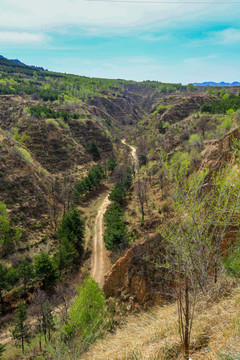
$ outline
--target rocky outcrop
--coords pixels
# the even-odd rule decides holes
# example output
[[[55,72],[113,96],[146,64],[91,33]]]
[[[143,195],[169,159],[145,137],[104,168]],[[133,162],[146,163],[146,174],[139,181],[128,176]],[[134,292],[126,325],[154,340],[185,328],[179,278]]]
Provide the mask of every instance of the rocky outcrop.
[[[134,246],[126,252],[125,256],[119,259],[106,276],[103,289],[107,297],[119,297],[124,301],[129,297],[133,297],[136,305],[163,304],[171,299],[173,294],[172,294],[170,274],[163,268],[159,269],[159,265],[163,262],[164,248],[162,243],[161,236],[158,234],[153,237],[146,240]]]
[[[214,140],[209,143],[201,153],[202,157],[202,161],[199,169],[200,171],[204,169],[209,168],[210,172],[217,171],[228,162],[230,162],[232,157],[232,153],[233,139],[240,139],[240,133],[239,129],[234,129],[234,130],[225,135],[224,137],[219,140]]]

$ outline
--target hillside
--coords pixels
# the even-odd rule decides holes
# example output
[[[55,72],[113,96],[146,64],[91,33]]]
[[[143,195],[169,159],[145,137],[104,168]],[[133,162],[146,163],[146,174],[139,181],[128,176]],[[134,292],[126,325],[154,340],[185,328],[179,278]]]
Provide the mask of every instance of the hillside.
[[[18,359],[39,356],[43,359],[180,359],[187,346],[193,359],[202,358],[204,350],[210,350],[208,359],[232,359],[237,352],[239,311],[238,280],[229,280],[229,274],[237,278],[239,274],[238,257],[238,241],[240,201],[238,189],[239,149],[240,98],[238,88],[207,90],[195,88],[191,92],[180,84],[169,84],[151,81],[139,82],[92,78],[51,72],[0,57],[0,271],[0,289],[1,311],[0,344],[7,345],[3,358]],[[26,345],[26,355],[21,355],[21,349],[15,347],[21,337],[11,339],[12,321],[20,309],[21,301],[28,306],[28,324],[32,330],[30,345]],[[184,301],[182,320],[189,306],[194,315],[193,332],[188,344],[183,345],[179,339],[176,306],[179,302],[179,293]],[[103,280],[102,252],[107,261],[107,268],[112,267]],[[92,345],[88,354],[89,345],[106,333],[107,338]],[[229,329],[217,335],[215,329],[224,327],[225,322]],[[220,310],[228,305],[232,318]],[[91,273],[103,290],[88,278]],[[208,331],[207,317],[211,320],[213,332]],[[214,323],[215,313],[222,313],[218,323]],[[146,327],[145,336],[137,336]],[[79,298],[74,289],[79,285]],[[107,250],[103,252],[103,239]]]

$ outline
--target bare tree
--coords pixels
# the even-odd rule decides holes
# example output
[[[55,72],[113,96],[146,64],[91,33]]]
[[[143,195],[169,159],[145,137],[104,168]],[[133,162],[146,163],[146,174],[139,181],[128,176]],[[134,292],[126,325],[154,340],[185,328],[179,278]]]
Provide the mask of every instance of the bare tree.
[[[147,184],[146,179],[141,179],[139,178],[136,185],[136,193],[140,203],[141,209],[142,220],[141,218],[142,225],[144,222],[144,214],[145,216],[144,209],[144,204],[148,205],[147,204]]]
[[[205,136],[205,132],[207,129],[209,121],[210,118],[207,116],[201,116],[198,122],[198,123],[197,127],[198,125],[199,130],[201,130],[203,138]]]
[[[29,309],[29,314],[36,317],[37,320],[35,328],[39,338],[39,346],[41,351],[42,343],[42,337],[44,337],[46,343],[47,342],[51,340],[51,332],[54,328],[53,311],[52,307],[47,297],[46,293],[40,290],[38,290],[32,303]]]
[[[76,293],[76,289],[73,287],[69,285],[59,285],[56,290],[55,294],[53,298],[53,302],[58,309],[59,309],[59,313],[61,318],[64,323],[67,323],[69,317],[68,313],[71,301],[73,297]]]
[[[70,175],[68,175],[64,177],[62,186],[61,187],[61,198],[63,205],[63,217],[66,213],[66,212],[70,211],[72,197],[72,193],[74,188],[74,178]]]
[[[239,176],[233,166],[227,166],[222,171],[209,177],[209,171],[206,170],[201,173],[195,173],[190,177],[186,175],[186,168],[182,169],[175,178],[172,194],[172,203],[175,213],[176,221],[169,224],[162,230],[162,235],[166,243],[167,253],[165,266],[174,274],[175,281],[174,285],[178,307],[178,311],[179,327],[181,339],[184,349],[185,359],[189,359],[191,330],[193,324],[195,305],[199,291],[204,293],[218,280],[218,273],[221,266],[221,257],[223,253],[223,243],[225,238],[226,232],[229,228],[237,230],[237,220],[235,215],[240,211],[240,181]],[[205,183],[207,178],[211,180],[211,183]]]
[[[58,224],[58,222],[62,207],[60,202],[61,198],[61,187],[59,179],[57,177],[52,179],[51,179],[49,184],[48,187],[49,194],[48,203],[50,211],[50,216],[52,224],[52,226],[55,232],[56,232]]]

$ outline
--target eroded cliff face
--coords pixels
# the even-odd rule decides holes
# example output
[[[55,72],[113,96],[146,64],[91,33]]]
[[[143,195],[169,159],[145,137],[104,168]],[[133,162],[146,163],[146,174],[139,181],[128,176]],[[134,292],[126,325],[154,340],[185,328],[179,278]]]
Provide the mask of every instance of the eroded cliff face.
[[[234,139],[240,140],[240,131],[236,128],[227,134],[219,140],[214,140],[208,144],[202,152],[202,161],[199,169],[200,171],[207,168],[211,171],[209,172],[217,171],[232,160],[233,158],[232,152],[233,142]]]
[[[124,302],[127,296],[131,296],[134,300],[136,306],[141,305],[162,305],[171,299],[173,295],[171,287],[171,281],[170,276],[166,270],[160,269],[159,271],[158,266],[162,261],[161,261],[164,254],[164,247],[162,243],[161,236],[158,234],[134,246],[126,252],[125,256],[120,258],[105,277],[105,283],[103,289],[107,297],[120,297]]]

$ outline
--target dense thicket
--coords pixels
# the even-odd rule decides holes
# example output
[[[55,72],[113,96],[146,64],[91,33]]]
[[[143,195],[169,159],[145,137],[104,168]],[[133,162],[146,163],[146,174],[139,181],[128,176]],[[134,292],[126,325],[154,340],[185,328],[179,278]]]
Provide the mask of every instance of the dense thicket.
[[[30,114],[40,119],[45,118],[52,118],[56,119],[57,118],[61,118],[65,120],[69,120],[67,119],[72,118],[76,119],[80,118],[80,115],[76,113],[72,114],[65,110],[57,111],[56,111],[48,106],[42,105],[36,105],[30,108]]]
[[[88,172],[87,176],[77,182],[74,189],[73,194],[75,202],[78,202],[82,195],[86,194],[90,192],[94,189],[99,186],[102,181],[102,180],[106,179],[106,175],[101,165],[96,165],[92,167],[92,169]]]
[[[201,112],[205,112],[213,114],[225,114],[231,109],[235,111],[239,109],[240,109],[240,94],[238,95],[234,95],[232,94],[228,96],[223,96],[223,98],[218,100],[215,100],[209,104],[204,104],[201,108]]]
[[[127,245],[129,241],[129,235],[127,231],[126,225],[124,221],[124,211],[123,207],[127,193],[130,188],[132,184],[132,175],[131,171],[128,166],[123,177],[120,181],[116,183],[109,195],[109,199],[114,202],[109,206],[106,212],[104,218],[105,226],[104,239],[106,246],[107,250],[112,250]]]

